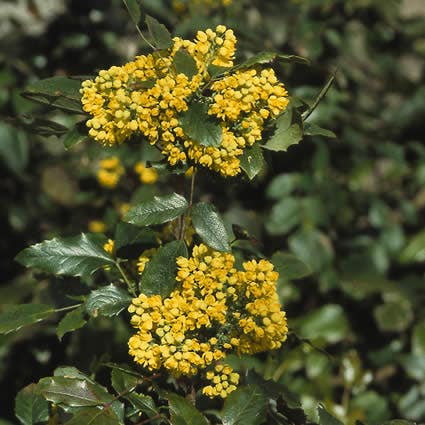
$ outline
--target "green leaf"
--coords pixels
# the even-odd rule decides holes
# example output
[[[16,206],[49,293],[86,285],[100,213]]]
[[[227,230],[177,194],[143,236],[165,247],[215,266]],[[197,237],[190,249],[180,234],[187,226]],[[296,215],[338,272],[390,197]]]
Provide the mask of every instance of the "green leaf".
[[[278,54],[277,56],[277,60],[281,62],[298,63],[306,65],[310,65],[310,60],[304,57],[296,55],[290,55]]]
[[[72,418],[65,423],[65,425],[122,425],[122,423],[117,417],[111,405],[100,409],[92,407],[93,408],[84,408],[77,411]]]
[[[15,259],[21,264],[27,267],[35,267],[47,272],[59,275],[82,276],[88,276],[104,266],[114,264],[114,260],[98,243],[99,239],[97,235],[87,234],[81,234],[80,236],[65,238],[56,238],[42,242],[25,249],[18,254]]]
[[[234,67],[233,69],[249,68],[255,65],[260,64],[267,64],[272,62],[278,57],[277,53],[268,51],[264,51],[257,54],[256,54],[240,64]]]
[[[96,290],[93,290],[88,296],[85,304],[86,310],[90,315],[95,317],[100,314],[101,315],[110,317],[118,314],[126,308],[127,308],[132,299],[128,292],[115,286],[114,283]]]
[[[66,149],[69,149],[75,145],[82,142],[89,140],[89,138],[87,132],[87,127],[85,126],[85,122],[80,122],[82,123],[77,123],[72,129],[67,132],[63,139],[63,143]]]
[[[55,76],[47,79],[39,80],[27,86],[25,91],[22,94],[23,97],[38,103],[46,104],[52,107],[69,112],[83,114],[81,102],[81,95],[79,92],[81,85],[81,81],[77,79],[73,79],[60,76]]]
[[[156,234],[152,229],[144,227],[143,228],[127,223],[121,222],[117,224],[114,237],[115,244],[114,244],[116,255],[119,257],[125,258],[134,257],[134,251],[136,251],[137,258],[142,251],[157,245],[157,239]]]
[[[175,219],[184,213],[188,207],[188,203],[184,197],[175,193],[170,195],[159,197],[155,196],[153,200],[143,202],[131,208],[130,209],[123,219],[125,222],[139,226],[145,226],[164,223]]]
[[[28,163],[29,153],[28,142],[25,134],[11,126],[0,122],[0,158],[11,171],[18,175],[22,174]]]
[[[171,423],[174,425],[208,425],[209,422],[207,420],[196,408],[191,402],[184,398],[176,394],[172,393],[167,393],[166,397],[169,403],[170,412],[171,418]]]
[[[191,213],[192,223],[197,233],[206,244],[212,248],[219,251],[226,252],[230,251],[231,249],[229,240],[224,223],[221,217],[214,206],[214,205],[207,203],[198,203],[193,206]]]
[[[20,304],[22,305],[5,306],[6,308],[0,315],[0,334],[7,334],[13,331],[16,331],[25,326],[33,324],[45,319],[55,311],[52,306],[43,304]]]
[[[328,304],[304,316],[296,321],[294,325],[298,335],[303,338],[312,339],[323,339],[329,343],[337,343],[349,336],[350,330],[348,321],[343,309],[340,305],[334,304]]]
[[[23,425],[31,425],[47,421],[49,417],[48,403],[42,396],[37,393],[36,388],[36,384],[32,383],[24,388],[17,394],[15,402],[15,415]]]
[[[408,241],[406,245],[402,250],[399,256],[399,259],[401,263],[405,264],[417,262],[425,262],[425,230],[423,230]]]
[[[131,18],[136,26],[138,26],[140,22],[142,14],[141,13],[141,5],[139,0],[123,0],[124,3],[128,11]]]
[[[307,119],[317,107],[325,96],[333,84],[335,80],[335,72],[328,80],[323,87],[317,96],[313,103],[302,115],[302,121],[306,121]]]
[[[262,147],[268,150],[277,151],[282,151],[286,152],[291,145],[297,144],[302,140],[303,132],[303,125],[300,114],[293,108],[289,107],[284,113],[277,118],[276,123],[276,128],[274,133],[266,143]]]
[[[187,249],[185,243],[179,240],[177,241],[173,241],[161,247],[153,257],[146,265],[145,269],[141,277],[140,284],[140,291],[148,295],[160,294],[164,299],[171,293],[176,283],[176,271],[177,273],[176,257],[183,256],[187,257]]]
[[[154,18],[148,15],[146,15],[145,21],[148,28],[149,33],[153,40],[155,47],[159,49],[167,49],[173,47],[173,41],[171,36],[165,25],[160,23]]]
[[[279,252],[275,252],[271,258],[271,262],[274,264],[276,269],[279,273],[282,278],[286,280],[291,280],[303,278],[307,276],[311,275],[312,272],[308,266],[292,254],[285,252],[277,251]]]
[[[118,394],[123,393],[129,392],[136,388],[139,383],[141,383],[141,379],[133,374],[125,372],[121,369],[113,368],[111,375],[111,382],[113,387]]]
[[[222,129],[219,123],[212,118],[208,113],[208,105],[200,102],[193,102],[189,105],[189,109],[180,115],[180,124],[187,136],[191,138],[195,142],[203,146],[212,146],[217,147],[221,145],[222,139]]]
[[[373,313],[379,329],[384,332],[401,332],[407,330],[413,319],[413,312],[412,307],[409,301],[405,299],[397,299],[399,300],[389,301],[375,307],[374,311]]]
[[[298,187],[301,179],[301,175],[296,173],[292,173],[288,174],[281,174],[274,177],[268,186],[266,192],[267,197],[271,199],[278,199],[285,198],[293,191]]]
[[[112,402],[114,398],[106,389],[98,384],[82,379],[68,378],[66,377],[56,376],[54,377],[50,377],[42,378],[37,385],[37,390],[48,400],[56,404],[63,404],[72,407],[97,406]]]
[[[84,326],[88,322],[84,318],[85,307],[83,305],[66,314],[59,323],[56,332],[57,335],[60,341],[66,333],[74,331]]]
[[[340,421],[328,413],[324,407],[319,405],[318,409],[319,419],[319,425],[344,425]]]
[[[190,79],[199,72],[195,61],[191,55],[185,50],[181,48],[175,54],[173,61],[173,65],[175,69],[177,74],[183,73]]]
[[[224,425],[259,425],[264,422],[268,401],[264,394],[257,385],[249,385],[244,387],[240,387],[229,395],[226,399],[222,410],[220,414],[223,424]]]
[[[147,395],[132,392],[124,397],[132,404],[134,408],[151,418],[160,415],[160,410],[155,404],[153,398]]]
[[[57,377],[64,377],[70,379],[78,379],[88,381],[95,385],[96,385],[96,382],[88,376],[79,370],[75,367],[71,366],[59,366],[61,367],[57,367],[54,371],[54,376]]]
[[[298,198],[292,197],[287,197],[282,199],[272,207],[269,218],[266,222],[265,225],[267,232],[272,235],[282,235],[287,233],[300,223],[301,215],[301,206]]]
[[[310,136],[321,136],[331,138],[336,138],[336,137],[335,133],[330,130],[325,129],[315,124],[310,123],[306,123],[304,129],[304,134]]]
[[[240,165],[241,169],[245,172],[250,180],[259,174],[265,164],[263,155],[259,144],[257,143],[252,146],[244,149],[243,155],[239,157],[240,161]]]
[[[412,348],[412,352],[414,355],[421,356],[421,355],[425,356],[425,320],[422,320],[414,326],[412,334],[412,343],[411,341]]]
[[[400,419],[395,419],[397,420],[392,420],[383,422],[381,425],[416,425],[416,423],[411,421]]]

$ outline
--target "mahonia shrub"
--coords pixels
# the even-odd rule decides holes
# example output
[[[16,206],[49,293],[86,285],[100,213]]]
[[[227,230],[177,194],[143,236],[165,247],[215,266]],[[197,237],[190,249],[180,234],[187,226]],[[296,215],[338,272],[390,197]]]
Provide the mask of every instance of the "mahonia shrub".
[[[105,197],[125,186],[130,175],[144,188],[149,187],[154,195],[116,204],[115,231],[110,233],[111,224],[98,219],[88,221],[89,233],[67,238],[53,238],[26,248],[16,258],[21,264],[58,276],[80,278],[85,289],[76,294],[71,289],[63,305],[27,304],[12,306],[0,315],[0,332],[5,333],[64,313],[57,327],[58,339],[89,324],[95,329],[99,318],[108,318],[128,332],[128,347],[121,345],[129,363],[101,362],[99,367],[112,369],[108,388],[95,380],[97,369],[89,376],[72,366],[57,368],[53,375],[23,389],[16,398],[16,412],[22,423],[114,424],[150,422],[176,424],[239,423],[240,417],[245,417],[248,424],[261,424],[279,418],[304,423],[306,417],[281,384],[268,381],[234,359],[249,358],[281,348],[288,336],[286,315],[280,303],[277,270],[283,264],[272,264],[253,244],[248,248],[251,238],[242,232],[233,232],[212,202],[197,202],[195,177],[202,172],[229,178],[245,173],[250,181],[266,166],[262,150],[283,151],[302,139],[303,124],[325,93],[310,107],[300,100],[289,102],[288,94],[273,66],[277,61],[306,63],[304,58],[265,51],[236,64],[236,37],[232,30],[223,25],[197,32],[193,40],[171,37],[164,25],[147,15],[146,22],[151,37],[148,41],[139,27],[141,14],[136,1],[124,1],[138,29],[153,52],[141,55],[121,66],[113,66],[90,79],[55,77],[37,82],[28,87],[25,96],[44,105],[84,116],[63,138],[66,148],[89,138],[114,151],[98,158],[94,172]],[[122,160],[120,149],[147,148],[157,151],[157,155],[139,156]],[[165,181],[168,194],[154,193],[161,178]]]

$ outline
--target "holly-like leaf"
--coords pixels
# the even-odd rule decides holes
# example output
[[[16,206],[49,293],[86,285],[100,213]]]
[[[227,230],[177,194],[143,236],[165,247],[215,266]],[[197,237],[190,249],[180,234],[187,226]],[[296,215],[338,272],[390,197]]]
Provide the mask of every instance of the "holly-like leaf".
[[[249,386],[240,387],[229,395],[226,399],[222,410],[220,414],[223,424],[224,425],[259,425],[263,423],[265,419],[267,406],[267,398],[261,389],[256,385],[247,385]]]
[[[183,73],[190,79],[199,72],[195,61],[191,55],[187,51],[183,49],[179,49],[175,54],[173,61],[173,65],[175,69],[177,74]]]
[[[65,423],[67,425],[122,425],[122,423],[119,419],[114,411],[113,406],[108,406],[100,409],[93,407],[89,407],[83,408],[77,411],[72,418]]]
[[[36,392],[37,385],[33,383],[22,389],[17,395],[15,402],[15,415],[23,425],[31,425],[47,421],[49,417],[48,403],[41,395]]]
[[[16,331],[25,326],[33,324],[45,319],[55,312],[54,308],[52,306],[43,304],[20,304],[6,307],[4,311],[0,315],[0,334],[7,334],[13,331]]]
[[[157,417],[160,413],[160,409],[156,406],[152,397],[147,395],[141,394],[133,392],[126,395],[125,397],[133,406],[136,409],[140,412],[146,414],[149,418]]]
[[[282,115],[277,118],[276,123],[276,128],[274,133],[270,138],[263,146],[263,148],[274,151],[282,151],[286,152],[291,145],[297,144],[302,140],[303,132],[303,125],[300,114],[293,108],[289,107]]]
[[[164,223],[175,219],[185,212],[188,207],[188,204],[185,198],[180,195],[174,193],[170,195],[159,197],[155,196],[153,200],[143,202],[131,208],[130,209],[123,219],[125,222],[139,226],[145,226]]]
[[[200,102],[192,102],[187,111],[181,114],[180,119],[180,124],[187,136],[191,138],[195,142],[203,146],[212,146],[217,147],[221,145],[222,139],[222,129],[219,123],[214,120],[208,113],[208,105]]]
[[[113,283],[97,290],[93,290],[88,296],[85,305],[86,311],[92,316],[102,315],[110,317],[118,314],[126,308],[127,308],[131,301],[131,297],[127,291],[117,287]]]
[[[83,305],[67,313],[58,324],[56,332],[60,341],[66,333],[74,331],[84,326],[88,322],[84,318],[85,307]]]
[[[85,126],[85,122],[81,122],[83,123],[77,123],[72,129],[67,132],[63,139],[63,143],[66,149],[70,149],[72,147],[77,144],[85,141],[90,139],[89,138],[87,132],[87,127]]]
[[[163,298],[168,296],[172,291],[176,283],[176,270],[177,272],[176,257],[183,256],[187,257],[187,249],[185,243],[179,240],[177,241],[173,241],[161,247],[147,264],[140,280],[140,291],[148,295],[160,294]]]
[[[240,161],[240,165],[241,169],[245,172],[250,180],[259,174],[265,164],[263,155],[259,144],[257,143],[252,146],[245,149],[243,155],[239,157]]]
[[[308,266],[295,256],[292,254],[278,251],[273,254],[271,261],[275,266],[280,275],[283,279],[288,280],[299,279],[311,275],[312,272]]]
[[[153,40],[153,43],[157,49],[167,49],[173,46],[173,41],[171,35],[167,29],[164,24],[159,23],[156,19],[148,15],[146,15],[145,21],[148,28],[149,33]]]
[[[79,92],[81,85],[81,81],[77,79],[73,79],[61,76],[53,77],[37,81],[28,85],[22,95],[24,97],[35,102],[49,105],[53,108],[60,109],[69,112],[83,114],[81,103],[81,95]]]
[[[170,412],[171,416],[171,421],[173,425],[208,425],[208,421],[196,408],[191,402],[184,398],[176,394],[172,393],[167,393],[166,397],[169,403]]]
[[[114,260],[103,248],[99,242],[97,235],[87,234],[81,234],[80,236],[65,238],[56,238],[42,242],[25,249],[18,254],[15,259],[21,264],[27,267],[35,267],[47,272],[59,275],[82,276],[88,276],[104,266],[114,264]]]
[[[63,404],[72,407],[99,406],[114,401],[114,397],[108,393],[106,389],[98,384],[86,380],[57,376],[51,377],[42,378],[37,385],[38,392],[44,396],[48,400],[56,404]]]
[[[340,421],[326,411],[326,410],[323,406],[319,406],[318,408],[319,420],[319,425],[344,425]]]
[[[192,223],[197,233],[207,245],[216,250],[226,252],[230,251],[230,243],[223,220],[213,205],[208,203],[199,203],[194,205],[191,212]]]

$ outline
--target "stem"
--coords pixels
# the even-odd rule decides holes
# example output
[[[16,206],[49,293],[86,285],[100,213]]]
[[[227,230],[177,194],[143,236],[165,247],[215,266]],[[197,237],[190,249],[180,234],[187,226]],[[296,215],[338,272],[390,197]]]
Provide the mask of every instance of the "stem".
[[[183,240],[184,238],[185,229],[186,223],[186,219],[189,215],[193,204],[193,198],[195,183],[195,177],[196,171],[194,170],[192,175],[191,178],[190,190],[189,199],[189,205],[187,210],[181,219],[179,234],[178,240]]]
[[[61,308],[53,310],[55,311],[53,312],[57,312],[56,313],[65,311],[70,310],[77,308],[83,304],[82,303],[74,305]]]
[[[129,290],[132,295],[136,296],[136,295],[133,283],[129,280],[123,269],[120,265],[119,260],[118,260],[113,263],[116,265],[116,266],[122,277],[127,285]]]
[[[303,121],[306,121],[316,108],[327,93],[330,88],[334,82],[337,69],[336,69],[332,76],[329,79],[316,98],[312,106],[306,111],[302,114],[302,117]]]

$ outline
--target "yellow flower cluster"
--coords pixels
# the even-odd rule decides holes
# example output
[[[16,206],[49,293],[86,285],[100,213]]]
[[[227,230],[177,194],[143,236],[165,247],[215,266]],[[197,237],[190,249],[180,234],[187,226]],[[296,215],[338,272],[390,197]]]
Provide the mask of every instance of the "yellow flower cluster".
[[[210,385],[204,387],[202,391],[206,395],[211,398],[219,396],[226,399],[227,395],[236,390],[240,377],[238,373],[233,372],[233,369],[229,365],[217,364],[214,369],[207,372],[205,376],[211,383]]]
[[[100,220],[91,220],[88,224],[88,230],[93,233],[104,233],[107,229],[106,223]]]
[[[100,184],[108,189],[112,189],[116,187],[120,179],[125,171],[118,157],[113,156],[108,158],[102,159],[99,164],[99,168],[97,172],[97,179]]]
[[[103,245],[103,249],[108,253],[112,255],[114,250],[115,244],[114,240],[110,239],[108,239],[108,241]]]
[[[139,175],[140,182],[146,184],[154,184],[158,179],[158,173],[156,169],[151,167],[146,167],[146,165],[142,162],[137,162],[135,166],[134,167],[135,172]]]
[[[177,263],[176,289],[166,298],[156,295],[148,296],[142,293],[132,301],[128,311],[132,314],[131,323],[138,331],[129,339],[129,352],[137,363],[152,371],[163,367],[175,376],[186,375],[194,375],[201,371],[206,371],[208,380],[215,384],[204,388],[204,393],[208,396],[213,397],[218,395],[223,397],[236,388],[238,377],[228,367],[219,365],[226,357],[227,353],[250,354],[280,347],[287,334],[287,329],[285,312],[281,311],[276,290],[278,275],[271,263],[265,260],[251,260],[243,264],[243,272],[234,267],[235,258],[232,254],[213,251],[202,244],[194,247],[191,258],[179,257]],[[221,373],[221,377],[217,377],[215,372]]]
[[[83,81],[81,90],[83,109],[93,117],[87,121],[90,137],[106,145],[119,144],[137,134],[142,135],[153,145],[157,145],[166,157],[170,165],[189,162],[209,168],[226,176],[234,176],[240,172],[240,157],[245,149],[261,139],[265,122],[276,117],[286,108],[288,102],[286,89],[277,79],[272,69],[249,69],[230,72],[212,82],[210,72],[211,66],[231,69],[235,53],[236,38],[231,30],[219,24],[215,30],[198,31],[194,41],[174,37],[172,48],[147,55],[137,56],[135,60],[120,67],[114,66],[107,70],[102,70],[95,79]],[[181,114],[187,111],[195,99],[208,106],[208,113],[222,129],[221,143],[217,146],[205,146],[187,136],[181,124]],[[197,71],[190,77],[182,73],[177,73],[175,59],[177,53],[191,56]]]

